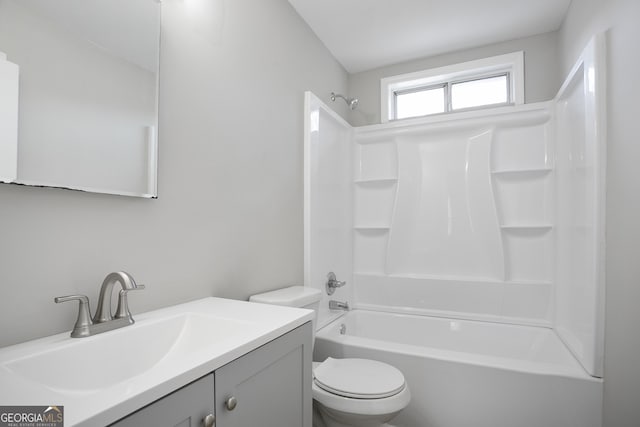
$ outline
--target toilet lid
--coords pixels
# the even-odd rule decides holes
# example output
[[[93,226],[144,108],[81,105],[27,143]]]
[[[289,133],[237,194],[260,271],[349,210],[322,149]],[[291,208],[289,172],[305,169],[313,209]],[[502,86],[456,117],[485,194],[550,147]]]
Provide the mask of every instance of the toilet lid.
[[[321,388],[328,392],[342,396],[363,399],[375,399],[389,397],[399,393],[405,386],[405,380],[403,374],[396,368],[385,363],[372,360],[351,358],[347,359],[338,359],[328,358],[314,370],[314,381]]]

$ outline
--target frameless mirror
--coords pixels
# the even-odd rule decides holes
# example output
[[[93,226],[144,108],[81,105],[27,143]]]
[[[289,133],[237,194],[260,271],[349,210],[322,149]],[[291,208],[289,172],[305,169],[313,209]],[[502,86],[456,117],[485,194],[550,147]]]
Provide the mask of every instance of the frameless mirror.
[[[0,0],[0,182],[66,188],[86,191],[152,198],[156,197],[159,44],[160,34],[160,3],[155,0]]]

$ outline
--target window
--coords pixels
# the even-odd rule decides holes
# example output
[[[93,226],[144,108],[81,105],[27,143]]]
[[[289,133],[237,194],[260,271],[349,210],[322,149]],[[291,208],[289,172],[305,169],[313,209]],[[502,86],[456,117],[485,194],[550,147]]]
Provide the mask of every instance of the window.
[[[446,112],[445,93],[446,86],[441,85],[436,87],[421,88],[395,92],[395,106],[396,118],[399,119]]]
[[[523,63],[523,52],[509,54],[428,70],[381,79],[382,99],[382,121],[395,120],[484,107],[515,104],[522,104],[524,100]]]

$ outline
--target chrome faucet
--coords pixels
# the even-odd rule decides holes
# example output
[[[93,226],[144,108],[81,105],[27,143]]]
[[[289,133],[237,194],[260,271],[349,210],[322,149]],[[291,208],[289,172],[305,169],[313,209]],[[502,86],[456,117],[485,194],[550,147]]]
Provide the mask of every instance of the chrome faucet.
[[[332,310],[343,310],[347,311],[351,309],[350,308],[348,302],[344,302],[332,300],[330,300],[329,303],[329,309]]]
[[[100,291],[97,309],[92,320],[91,315],[88,296],[83,295],[72,295],[53,298],[56,303],[60,303],[75,300],[79,300],[79,310],[77,319],[70,337],[76,338],[89,336],[130,325],[135,322],[128,307],[127,293],[130,291],[144,289],[145,285],[137,285],[132,276],[125,272],[115,272],[107,275],[102,284]],[[119,291],[118,302],[115,315],[112,314],[111,299],[113,288],[116,283],[120,284],[122,289]]]

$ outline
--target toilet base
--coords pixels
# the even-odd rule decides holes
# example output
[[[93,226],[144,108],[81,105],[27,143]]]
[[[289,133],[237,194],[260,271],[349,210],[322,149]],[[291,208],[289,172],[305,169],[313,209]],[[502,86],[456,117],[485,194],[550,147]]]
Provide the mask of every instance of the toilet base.
[[[313,400],[312,419],[312,427],[327,427],[320,413],[318,408],[318,404],[314,401]]]
[[[314,400],[313,405],[313,427],[394,427],[385,423],[397,415],[400,411],[389,414],[381,415],[371,415],[347,413],[327,408]]]

